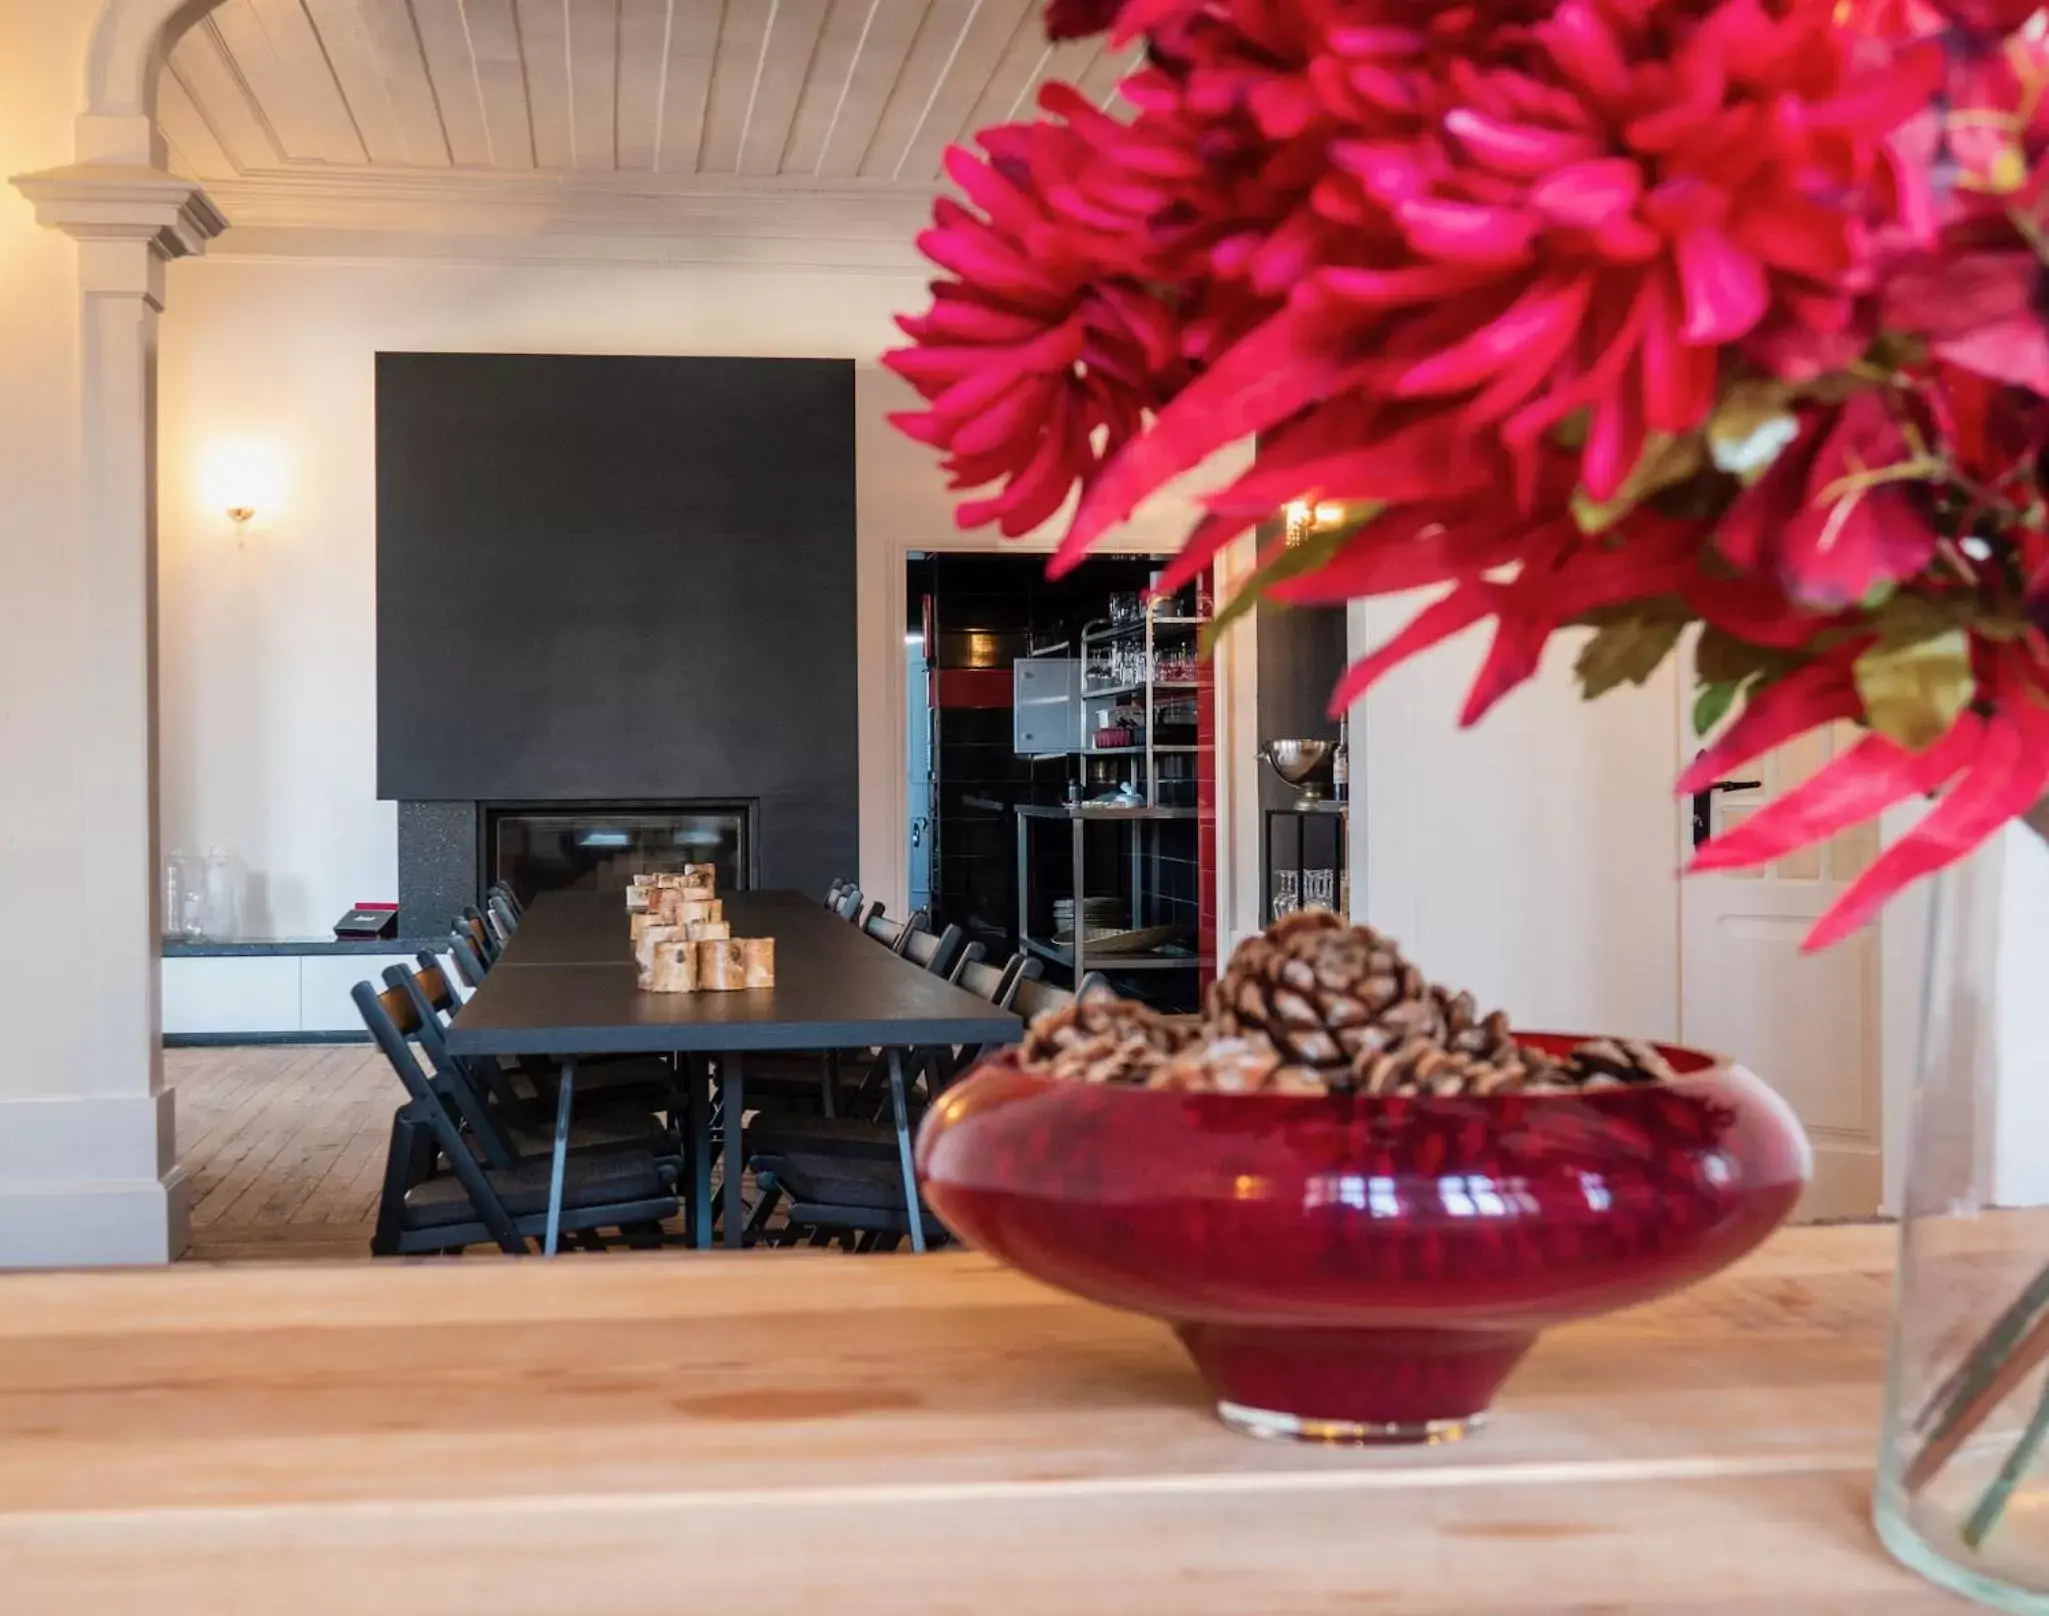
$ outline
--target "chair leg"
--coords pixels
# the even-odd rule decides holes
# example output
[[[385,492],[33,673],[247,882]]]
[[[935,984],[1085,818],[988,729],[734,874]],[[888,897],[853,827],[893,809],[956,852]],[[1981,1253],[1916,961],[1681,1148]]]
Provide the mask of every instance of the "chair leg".
[[[421,1128],[410,1115],[410,1106],[401,1106],[395,1111],[387,1154],[387,1164],[371,1246],[373,1257],[397,1254],[406,1190],[425,1179],[431,1169],[434,1146],[432,1132]]]
[[[906,1092],[901,1052],[892,1049],[888,1057],[890,1099],[897,1139],[902,1183],[906,1199],[906,1210],[913,1252],[922,1253],[926,1251],[926,1239],[914,1166]]]

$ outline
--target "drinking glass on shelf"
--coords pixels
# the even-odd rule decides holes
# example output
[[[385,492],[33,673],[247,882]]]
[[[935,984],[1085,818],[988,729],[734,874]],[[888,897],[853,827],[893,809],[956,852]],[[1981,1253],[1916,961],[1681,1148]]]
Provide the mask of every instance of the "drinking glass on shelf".
[[[1274,877],[1274,891],[1271,906],[1271,920],[1277,922],[1302,908],[1296,872],[1292,871],[1277,871]]]
[[[1336,892],[1335,872],[1330,869],[1314,869],[1305,872],[1303,879],[1303,907],[1328,910],[1334,907]]]

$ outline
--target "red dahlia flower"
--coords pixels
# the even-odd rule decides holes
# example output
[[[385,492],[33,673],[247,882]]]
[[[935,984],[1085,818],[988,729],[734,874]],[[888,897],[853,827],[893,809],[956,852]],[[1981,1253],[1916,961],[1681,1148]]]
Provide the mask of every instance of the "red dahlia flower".
[[[1873,60],[1831,24],[1829,4],[1800,0],[1769,12],[1756,0],[1563,0],[1532,25],[1516,20],[1478,33],[1467,58],[1436,62],[1423,35],[1398,29],[1333,28],[1328,64],[1354,88],[1363,63],[1400,110],[1330,112],[1329,171],[1314,193],[1317,212],[1347,219],[1303,264],[1292,303],[1217,362],[1232,387],[1308,348],[1374,363],[1351,385],[1387,398],[1424,401],[1517,450],[1584,416],[1583,478],[1592,498],[1612,498],[1639,459],[1651,432],[1688,432],[1706,417],[1727,350],[1784,328],[1849,331],[1875,275],[1871,235],[1895,203],[1883,143],[1931,97],[1942,63],[1934,46]],[[1260,412],[1215,408],[1225,385],[1203,378],[1105,470],[1085,496],[1062,556],[1069,563],[1154,489],[1245,431],[1266,431],[1312,401],[1280,385]],[[1313,0],[1285,0],[1275,11],[1326,14]]]
[[[1771,570],[1794,599],[1821,610],[1853,605],[1880,586],[1896,584],[1927,566],[1937,545],[1926,483],[1934,468],[1924,463],[1920,470],[1888,395],[1874,389],[1858,393],[1838,407],[1804,411],[1799,438],[1781,453],[1759,481],[1740,496],[1717,527],[1715,542],[1721,554],[1743,572]]]

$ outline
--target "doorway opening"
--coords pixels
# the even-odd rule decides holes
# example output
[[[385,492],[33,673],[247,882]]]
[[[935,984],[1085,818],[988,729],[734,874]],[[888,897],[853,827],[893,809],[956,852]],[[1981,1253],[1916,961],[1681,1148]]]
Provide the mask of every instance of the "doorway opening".
[[[1199,655],[1200,624],[1211,608],[1208,580],[1148,607],[1145,598],[1163,559],[1146,555],[1091,558],[1062,579],[1048,580],[1038,554],[912,553],[907,562],[906,838],[909,901],[938,927],[957,925],[994,960],[1023,951],[1037,959],[1047,980],[1067,985],[1099,971],[1126,994],[1169,1009],[1194,1010],[1212,976],[1216,942],[1215,730],[1209,665]]]

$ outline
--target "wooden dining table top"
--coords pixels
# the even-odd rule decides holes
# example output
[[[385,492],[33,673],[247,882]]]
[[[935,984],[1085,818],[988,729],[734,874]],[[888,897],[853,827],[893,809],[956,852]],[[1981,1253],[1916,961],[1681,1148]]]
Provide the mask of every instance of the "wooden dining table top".
[[[0,1276],[0,1608],[10,1616],[89,1616],[128,1609],[227,1616],[358,1612],[504,1616],[786,1608],[845,1616],[1321,1616],[1358,1612],[1917,1616],[1970,1609],[1893,1564],[1867,1523],[1895,1231],[1878,1226],[1788,1230],[1730,1271],[1656,1305],[1549,1332],[1507,1386],[1486,1429],[1451,1448],[1353,1451],[1262,1443],[1224,1430],[1167,1329],[1056,1294],[974,1255],[857,1258],[798,1253],[688,1254]]]
[[[528,909],[500,961],[452,1021],[447,1046],[458,1056],[640,1054],[1008,1043],[1020,1034],[1019,1018],[915,965],[800,893],[738,892],[722,899],[735,937],[769,937],[777,947],[773,988],[681,994],[654,994],[639,989],[624,901],[619,893],[558,892],[540,895]]]

